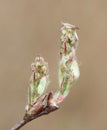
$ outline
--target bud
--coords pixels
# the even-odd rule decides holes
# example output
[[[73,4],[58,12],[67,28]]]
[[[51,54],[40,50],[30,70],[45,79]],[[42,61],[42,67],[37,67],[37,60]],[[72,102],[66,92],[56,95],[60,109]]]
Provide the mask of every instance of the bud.
[[[49,83],[49,77],[48,70],[48,66],[47,61],[46,63],[42,57],[36,57],[35,60],[35,62],[31,64],[32,76],[31,74],[30,82],[29,93],[28,104],[26,108],[27,113],[31,114],[33,111],[34,113],[34,111],[38,105],[39,104],[43,101],[44,94]]]
[[[53,102],[57,104],[63,101],[66,96],[67,96],[69,92],[71,87],[72,87],[79,77],[80,74],[77,60],[76,59],[76,50],[78,42],[78,37],[76,32],[76,28],[77,29],[79,28],[75,26],[67,23],[63,23],[63,27],[61,29],[62,34],[60,40],[61,40],[60,55],[59,72],[58,76],[59,78],[59,86],[58,90],[54,95],[52,101]]]

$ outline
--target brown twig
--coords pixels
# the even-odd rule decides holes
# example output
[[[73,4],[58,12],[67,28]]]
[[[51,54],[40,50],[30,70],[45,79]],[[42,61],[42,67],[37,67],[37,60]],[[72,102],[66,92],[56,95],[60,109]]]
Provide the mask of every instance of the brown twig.
[[[29,122],[43,115],[45,115],[49,114],[49,113],[54,111],[58,109],[60,107],[54,106],[47,106],[44,108],[43,109],[41,112],[34,115],[29,116],[25,114],[25,115],[23,119],[24,120],[22,120],[14,126],[13,126],[11,130],[18,130]]]

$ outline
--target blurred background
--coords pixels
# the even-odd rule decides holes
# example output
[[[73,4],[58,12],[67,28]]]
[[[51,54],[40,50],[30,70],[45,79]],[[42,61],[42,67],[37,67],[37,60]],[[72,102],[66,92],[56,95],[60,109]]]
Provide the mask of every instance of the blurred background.
[[[73,87],[69,95],[60,106],[59,110],[48,115],[49,116],[44,116],[33,121],[22,128],[21,130],[47,130],[45,129],[54,130],[107,130],[107,87],[106,83],[107,79],[107,61],[106,59],[107,53],[107,1],[106,0],[0,0],[0,69],[0,125],[0,130],[10,130],[12,126],[22,118],[24,114],[24,109],[27,102],[27,92],[29,84],[29,78],[31,74],[30,64],[34,61],[36,55],[42,55],[49,64],[51,82],[48,90],[53,90],[57,89],[58,85],[57,80],[57,76],[59,56],[59,51],[60,43],[59,39],[60,33],[61,22],[67,22],[79,26],[80,30],[78,31],[79,39],[79,45],[77,54],[80,67],[81,75],[75,87]]]

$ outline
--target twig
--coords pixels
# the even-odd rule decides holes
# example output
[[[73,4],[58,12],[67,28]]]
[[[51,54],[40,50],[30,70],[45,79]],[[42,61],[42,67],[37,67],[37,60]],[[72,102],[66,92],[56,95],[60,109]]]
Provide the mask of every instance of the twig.
[[[22,120],[14,126],[13,126],[11,130],[18,130],[29,122],[43,115],[45,115],[49,114],[49,113],[54,111],[58,109],[60,107],[56,106],[46,106],[40,113],[30,116],[26,115],[25,113],[25,115],[23,119],[24,120]]]
[[[27,123],[24,119],[22,120],[14,126],[13,126],[11,130],[18,130],[19,129]]]

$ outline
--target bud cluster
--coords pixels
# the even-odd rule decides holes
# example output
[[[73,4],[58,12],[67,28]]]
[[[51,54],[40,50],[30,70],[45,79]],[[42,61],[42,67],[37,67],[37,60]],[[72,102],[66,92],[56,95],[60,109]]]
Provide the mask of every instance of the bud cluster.
[[[31,115],[29,116],[36,114],[41,111],[48,106],[54,106],[51,108],[57,107],[58,104],[64,100],[64,99],[68,94],[70,90],[70,89],[75,83],[79,77],[80,73],[79,74],[79,69],[77,60],[76,55],[76,50],[78,43],[78,37],[76,31],[77,27],[73,25],[66,23],[62,23],[63,27],[61,29],[61,34],[62,32],[60,39],[61,43],[60,50],[60,55],[59,68],[58,77],[59,83],[59,87],[57,91],[53,94],[51,91],[49,94],[44,93],[46,92],[46,89],[49,83],[49,79],[48,66],[47,61],[46,63],[42,57],[36,57],[35,62],[31,64],[32,74],[30,79],[29,96],[28,100],[28,104],[26,107],[26,111],[27,115]]]
[[[76,32],[76,28],[77,29],[79,28],[75,26],[67,23],[62,23],[61,33],[60,42],[61,40],[60,53],[60,59],[59,64],[58,79],[59,85],[58,90],[54,93],[52,92],[46,93],[46,90],[49,84],[49,77],[48,64],[44,59],[44,58],[39,56],[35,58],[35,60],[31,65],[32,74],[30,80],[30,85],[28,91],[28,102],[25,109],[26,111],[22,121],[21,121],[13,127],[12,126],[12,130],[18,130],[27,123],[43,115],[45,115],[58,109],[59,108],[58,104],[64,100],[70,91],[70,89],[76,82],[80,75],[79,68],[76,56],[76,50],[78,43],[78,37]]]

